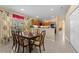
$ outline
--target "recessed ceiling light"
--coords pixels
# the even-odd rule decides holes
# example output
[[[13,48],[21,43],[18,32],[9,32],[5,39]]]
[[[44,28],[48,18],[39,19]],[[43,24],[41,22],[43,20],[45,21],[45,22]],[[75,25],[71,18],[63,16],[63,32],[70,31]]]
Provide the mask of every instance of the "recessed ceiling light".
[[[50,11],[54,11],[55,10],[51,8]]]
[[[39,18],[39,16],[36,16],[36,18]]]
[[[22,9],[19,10],[24,11],[23,7]]]

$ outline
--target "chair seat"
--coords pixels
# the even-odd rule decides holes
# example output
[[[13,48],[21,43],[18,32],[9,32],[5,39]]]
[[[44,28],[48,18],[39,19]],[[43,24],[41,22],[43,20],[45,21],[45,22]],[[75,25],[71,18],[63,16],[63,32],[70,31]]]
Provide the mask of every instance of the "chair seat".
[[[26,40],[24,40],[24,45],[28,45],[28,41]]]
[[[39,45],[41,43],[39,41],[35,41],[34,44],[35,45]]]
[[[19,44],[22,46],[26,47],[27,45],[28,47],[28,43],[27,40],[24,40],[24,44],[20,42]]]
[[[39,41],[40,38],[39,37],[35,39],[35,41]]]

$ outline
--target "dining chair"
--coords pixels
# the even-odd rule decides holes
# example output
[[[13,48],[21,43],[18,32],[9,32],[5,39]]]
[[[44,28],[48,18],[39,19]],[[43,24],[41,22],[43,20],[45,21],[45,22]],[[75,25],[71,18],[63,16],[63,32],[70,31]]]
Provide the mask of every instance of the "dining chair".
[[[45,51],[45,48],[44,43],[46,31],[42,31],[39,38],[38,36],[35,41],[34,39],[34,41],[33,45],[36,47],[39,47],[39,50],[41,54],[41,46],[43,46],[43,50]]]
[[[17,41],[15,33],[15,31],[11,31],[12,35],[13,45],[12,46],[12,50],[15,46],[15,50],[16,52],[17,45]]]
[[[21,43],[21,41],[23,38],[19,36],[22,36],[22,32],[21,31],[11,31],[12,34],[12,39],[13,39],[13,45],[12,45],[12,50],[15,47],[15,52],[17,48],[18,48],[17,52],[19,52],[19,49],[20,49],[19,46],[21,45],[20,43]],[[19,37],[20,37],[20,38]],[[23,42],[23,41],[22,41]],[[24,45],[23,45],[24,46]]]
[[[22,52],[24,53],[24,48],[26,47],[27,49],[28,45],[28,42],[26,41],[28,41],[24,36],[20,35],[16,35],[17,39],[18,43],[17,41],[18,44],[18,48],[17,52],[19,52],[21,46],[23,50]]]

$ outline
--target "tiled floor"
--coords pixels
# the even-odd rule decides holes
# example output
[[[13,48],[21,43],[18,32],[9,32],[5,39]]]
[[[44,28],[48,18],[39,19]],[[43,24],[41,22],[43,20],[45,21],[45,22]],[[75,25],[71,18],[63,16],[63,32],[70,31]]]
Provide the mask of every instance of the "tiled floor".
[[[54,35],[53,34],[51,39],[50,37],[45,39],[45,45],[46,51],[44,51],[42,50],[43,53],[74,53],[75,52],[71,46],[70,45],[68,41],[64,39],[63,32],[64,31],[60,31],[56,36],[56,39]],[[12,46],[12,42],[9,43],[5,45],[0,45],[0,53],[12,53],[13,51],[11,47]],[[39,52],[37,48],[33,50],[33,53],[38,53]],[[28,52],[28,48],[27,50],[24,52]],[[54,31],[50,32],[50,33],[54,33],[52,32]],[[55,39],[55,40],[54,41],[54,39]],[[15,53],[15,52],[14,51],[14,53]]]

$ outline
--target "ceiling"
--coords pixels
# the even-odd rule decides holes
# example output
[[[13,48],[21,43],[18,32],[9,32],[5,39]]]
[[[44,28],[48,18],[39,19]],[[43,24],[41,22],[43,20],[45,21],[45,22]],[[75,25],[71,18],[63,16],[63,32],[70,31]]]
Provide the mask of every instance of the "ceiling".
[[[23,14],[24,15],[34,17],[45,19],[50,19],[55,17],[56,16],[64,16],[66,13],[69,7],[69,5],[1,5],[0,7],[13,11],[15,11]]]

